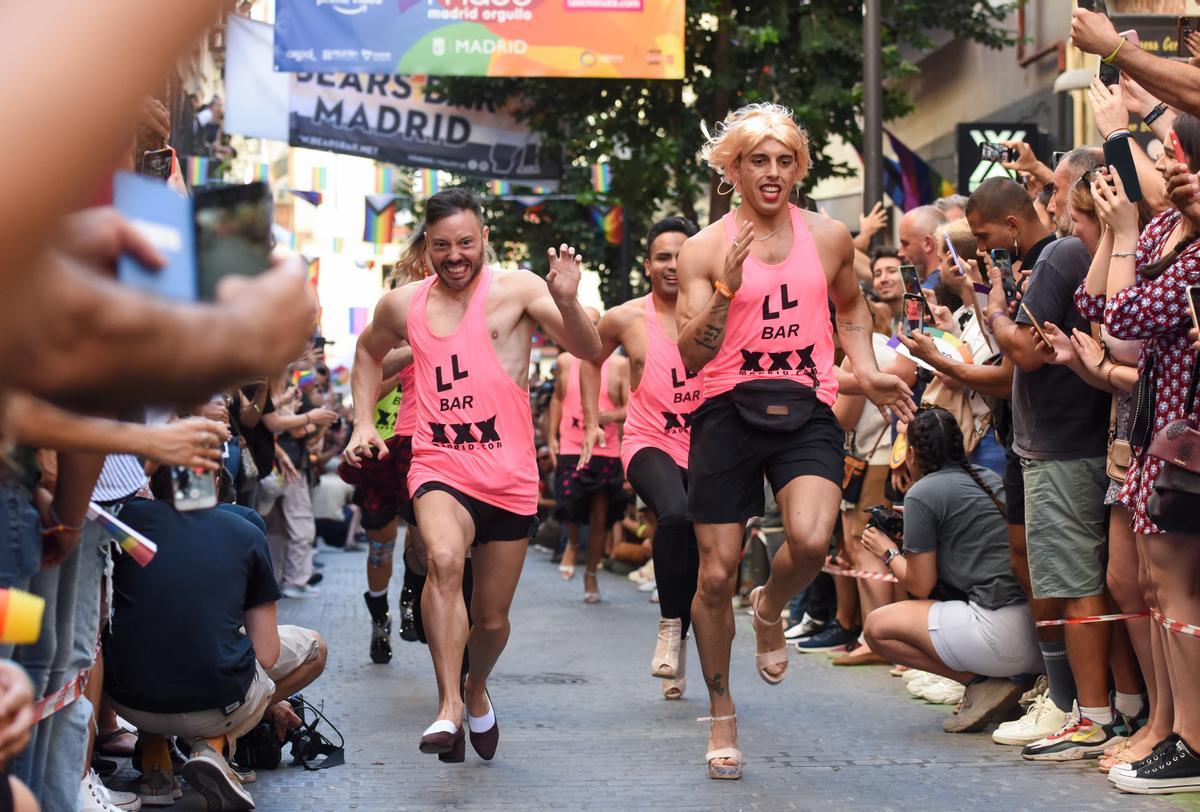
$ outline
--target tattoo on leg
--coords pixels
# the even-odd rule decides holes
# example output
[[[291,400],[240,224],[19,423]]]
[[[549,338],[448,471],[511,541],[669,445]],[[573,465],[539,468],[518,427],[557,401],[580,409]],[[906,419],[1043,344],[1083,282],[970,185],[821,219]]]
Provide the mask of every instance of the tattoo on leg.
[[[716,673],[710,677],[706,677],[706,682],[710,690],[718,696],[724,696],[725,691],[722,682],[722,674]]]

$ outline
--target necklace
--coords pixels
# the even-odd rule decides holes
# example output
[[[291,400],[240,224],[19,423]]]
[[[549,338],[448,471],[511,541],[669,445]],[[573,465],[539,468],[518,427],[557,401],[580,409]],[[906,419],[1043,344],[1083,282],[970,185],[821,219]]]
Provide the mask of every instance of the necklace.
[[[754,237],[754,241],[765,241],[776,235],[791,224],[790,216],[787,221],[769,234],[761,237]]]

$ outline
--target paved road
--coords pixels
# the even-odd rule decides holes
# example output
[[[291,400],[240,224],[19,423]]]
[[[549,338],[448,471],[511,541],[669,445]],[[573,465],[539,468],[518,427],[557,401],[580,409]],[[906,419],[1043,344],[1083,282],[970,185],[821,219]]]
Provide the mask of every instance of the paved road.
[[[704,771],[706,729],[694,720],[708,712],[694,650],[688,665],[694,679],[683,702],[665,702],[648,671],[656,633],[657,609],[625,579],[602,573],[603,604],[584,606],[579,579],[565,585],[545,555],[531,551],[512,614],[513,634],[491,688],[503,736],[496,760],[485,764],[468,747],[466,764],[445,765],[418,752],[416,743],[437,705],[426,647],[395,640],[396,658],[387,666],[372,665],[367,657],[368,619],[362,600],[364,555],[332,552],[322,555],[326,576],[320,600],[282,602],[281,620],[317,628],[332,642],[328,671],[306,694],[320,701],[347,738],[347,765],[326,771],[307,773],[297,767],[262,773],[251,789],[260,810],[554,809],[739,809],[1056,810],[1193,808],[1187,800],[1120,795],[1094,768],[1094,762],[1053,765],[1024,763],[1015,749],[995,746],[987,735],[946,735],[940,728],[946,709],[912,700],[885,668],[833,669],[824,655],[793,655],[787,679],[777,688],[763,684],[753,670],[753,637],[748,616],[739,616],[733,673],[747,761],[741,782],[711,782]],[[191,792],[175,809],[203,809]]]

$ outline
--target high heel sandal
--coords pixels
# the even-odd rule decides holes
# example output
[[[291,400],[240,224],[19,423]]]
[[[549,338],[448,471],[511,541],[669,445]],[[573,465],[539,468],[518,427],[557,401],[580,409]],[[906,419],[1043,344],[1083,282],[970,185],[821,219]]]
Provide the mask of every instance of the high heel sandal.
[[[663,698],[670,701],[682,699],[686,688],[686,637],[682,637],[680,641],[678,663],[674,678],[662,681],[662,687]]]
[[[783,648],[756,654],[756,668],[761,678],[770,685],[778,685],[787,673],[788,657],[786,642]],[[753,620],[756,636],[760,625],[770,626],[775,625],[782,626],[782,617],[772,621],[764,620],[759,613],[758,608],[763,588],[760,586],[751,591],[748,597],[749,602],[753,611]],[[781,664],[785,666],[784,670],[776,675],[771,675],[766,669]]]
[[[662,679],[674,679],[679,668],[682,623],[680,619],[660,618],[656,648],[652,661],[651,676]]]
[[[737,748],[731,747],[707,751],[705,758],[707,763],[709,778],[719,780],[736,780],[742,778],[743,753]],[[737,719],[736,714],[714,717],[700,717],[697,721],[701,723],[733,720]],[[714,764],[717,759],[733,761],[733,764]]]
[[[584,602],[590,604],[595,604],[601,602],[601,596],[598,588],[597,571],[585,571],[585,583]],[[586,580],[589,576],[597,586],[592,590],[586,590]]]
[[[576,568],[575,560],[577,553],[569,544],[564,552],[564,561],[560,563],[558,568],[561,576],[564,580],[572,580],[575,574]],[[570,561],[568,564],[566,560],[569,557]]]
[[[464,726],[445,719],[439,719],[426,729],[420,740],[419,749],[422,753],[431,754],[437,754],[440,761],[448,763],[462,763],[465,759],[465,738]]]
[[[494,757],[498,746],[499,738],[498,720],[495,715],[494,706],[490,698],[490,693],[485,691],[489,706],[488,714],[484,717],[472,717],[468,710],[468,721],[469,737],[472,747],[482,759],[489,761]],[[492,718],[492,725],[485,731],[478,733],[470,726],[473,719],[484,720],[489,714]]]

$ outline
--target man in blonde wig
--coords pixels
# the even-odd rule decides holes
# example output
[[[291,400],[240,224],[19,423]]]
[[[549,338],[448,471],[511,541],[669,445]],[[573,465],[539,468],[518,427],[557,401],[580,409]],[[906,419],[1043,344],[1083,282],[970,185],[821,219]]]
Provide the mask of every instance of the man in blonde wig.
[[[780,614],[790,598],[812,581],[822,565],[840,504],[844,437],[831,409],[838,391],[829,303],[836,307],[836,329],[862,390],[873,402],[907,417],[913,412],[910,390],[898,377],[878,371],[871,346],[871,318],[854,273],[854,245],[845,225],[789,204],[790,192],[804,177],[810,165],[808,138],[786,107],[762,102],[733,111],[709,139],[701,154],[731,192],[740,195],[740,205],[685,243],[679,256],[678,344],[686,368],[702,375],[702,405],[694,415],[690,459],[689,511],[695,523],[700,553],[699,583],[692,610],[697,644],[709,694],[712,724],[707,759],[710,778],[740,778],[742,761],[729,682],[729,661],[735,621],[731,609],[745,520],[764,512],[764,473],[780,505],[787,541],[774,558],[768,583],[751,593],[759,675],[771,685],[781,682],[788,665]]]

